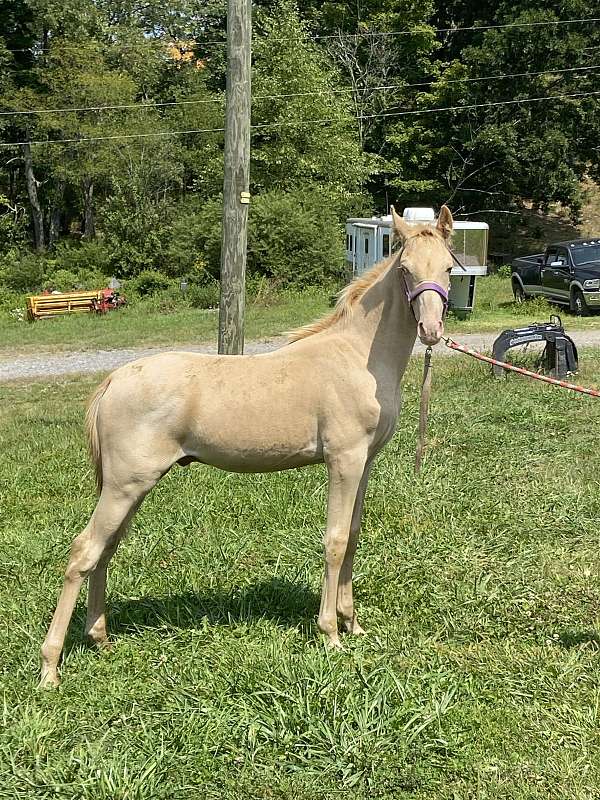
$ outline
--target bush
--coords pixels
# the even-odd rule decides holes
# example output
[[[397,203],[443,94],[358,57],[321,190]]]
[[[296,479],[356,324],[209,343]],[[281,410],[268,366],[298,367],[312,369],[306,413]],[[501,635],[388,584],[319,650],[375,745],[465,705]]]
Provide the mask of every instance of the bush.
[[[322,192],[317,189],[311,187],[292,193],[276,191],[257,196],[253,204],[249,228],[248,271],[250,275],[264,275],[280,286],[306,287],[332,282],[342,275],[344,262],[343,229]]]
[[[511,313],[516,316],[520,316],[527,314],[531,316],[531,319],[547,319],[554,310],[545,297],[538,296],[534,298],[528,299],[522,303],[513,303],[511,309]]]
[[[53,257],[60,269],[67,270],[78,275],[80,282],[82,275],[93,275],[95,284],[100,276],[106,276],[110,274],[110,254],[105,244],[100,241],[83,242],[76,245],[71,243],[62,243],[56,246]],[[107,282],[103,277],[102,286]]]
[[[504,278],[510,278],[512,274],[512,266],[509,264],[501,264],[497,269],[496,273],[499,277]]]
[[[220,284],[213,280],[203,285],[201,284],[194,284],[188,290],[187,298],[189,305],[193,308],[205,309],[218,308],[220,299]]]
[[[75,290],[79,287],[79,278],[75,273],[65,269],[58,269],[46,277],[43,283],[43,289],[57,290],[63,292],[67,292]]]
[[[37,255],[31,254],[19,256],[15,256],[15,259],[7,264],[4,269],[4,280],[8,288],[18,292],[31,292],[38,291],[42,286],[44,279],[46,264],[43,258]]]
[[[222,199],[218,197],[202,202],[201,206],[196,203],[189,204],[179,212],[171,227],[169,239],[165,246],[162,268],[168,274],[174,276],[185,276],[194,281],[201,281],[210,278],[218,278],[220,271],[220,260],[222,219]]]
[[[171,237],[171,205],[167,203],[158,204],[146,197],[139,196],[134,192],[134,199],[126,197],[118,190],[115,195],[111,196],[99,214],[99,220],[105,236],[107,259],[107,271],[118,277],[134,277],[146,270],[155,270],[161,267],[163,259],[163,247]]]
[[[4,316],[9,316],[14,319],[24,318],[26,305],[25,298],[22,294],[0,287],[0,313]]]
[[[143,296],[137,296],[128,292],[126,294],[130,306],[140,312],[154,312],[165,314],[176,312],[186,305],[180,290],[176,284],[172,283],[166,288],[160,289]]]
[[[134,279],[127,284],[128,290],[132,290],[142,297],[154,294],[162,290],[168,289],[172,282],[164,275],[156,270],[144,270]]]

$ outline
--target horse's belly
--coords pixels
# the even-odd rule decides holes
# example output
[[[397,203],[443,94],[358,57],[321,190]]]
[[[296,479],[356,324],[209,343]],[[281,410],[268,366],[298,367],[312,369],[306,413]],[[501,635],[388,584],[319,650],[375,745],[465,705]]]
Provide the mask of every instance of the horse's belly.
[[[292,414],[283,416],[272,411],[254,415],[247,406],[245,414],[235,415],[223,414],[219,419],[203,417],[190,433],[185,444],[185,451],[203,462],[226,470],[245,472],[265,472],[288,469],[322,461],[322,447],[315,419],[303,417],[303,422]]]
[[[289,469],[322,462],[322,449],[316,444],[312,444],[298,448],[291,448],[271,443],[267,446],[263,447],[250,444],[244,445],[230,443],[225,447],[213,442],[209,443],[203,442],[194,447],[185,449],[199,461],[225,470],[237,472],[268,472]]]

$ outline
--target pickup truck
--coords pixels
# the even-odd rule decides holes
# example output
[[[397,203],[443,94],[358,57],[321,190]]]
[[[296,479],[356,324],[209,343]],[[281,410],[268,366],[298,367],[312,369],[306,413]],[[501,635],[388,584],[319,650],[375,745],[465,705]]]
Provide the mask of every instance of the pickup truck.
[[[573,313],[582,316],[589,314],[591,310],[600,308],[600,236],[589,239],[578,239],[548,245],[545,252],[515,259],[512,263],[512,289],[516,301],[521,302],[530,297],[543,296],[553,303],[568,306]]]

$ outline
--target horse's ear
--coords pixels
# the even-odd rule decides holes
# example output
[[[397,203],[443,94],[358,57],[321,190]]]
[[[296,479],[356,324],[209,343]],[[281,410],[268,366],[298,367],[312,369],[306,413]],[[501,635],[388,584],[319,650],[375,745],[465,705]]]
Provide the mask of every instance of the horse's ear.
[[[440,210],[439,216],[437,222],[437,229],[441,234],[446,241],[451,237],[453,230],[453,218],[449,208],[445,205],[443,205]]]
[[[410,235],[411,228],[400,215],[398,215],[393,205],[390,208],[391,212],[394,237],[402,242]]]

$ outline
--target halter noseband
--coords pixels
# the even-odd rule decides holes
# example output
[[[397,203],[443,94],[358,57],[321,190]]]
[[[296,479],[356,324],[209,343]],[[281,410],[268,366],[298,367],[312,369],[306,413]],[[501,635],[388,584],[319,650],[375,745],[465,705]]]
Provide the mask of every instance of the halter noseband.
[[[448,292],[439,284],[435,282],[425,281],[418,283],[412,291],[409,291],[405,280],[405,289],[407,298],[412,311],[412,302],[421,294],[426,291],[434,291],[441,297],[443,304],[443,317],[445,317],[448,309]]]

